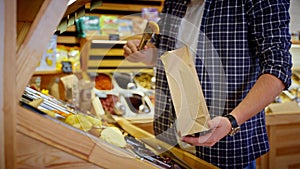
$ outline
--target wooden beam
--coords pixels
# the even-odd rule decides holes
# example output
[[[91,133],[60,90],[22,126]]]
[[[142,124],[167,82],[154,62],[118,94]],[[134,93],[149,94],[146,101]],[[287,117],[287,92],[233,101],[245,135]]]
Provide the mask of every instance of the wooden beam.
[[[18,22],[17,25],[17,50],[18,50],[20,46],[23,42],[27,34],[30,29],[32,23],[30,22]]]
[[[45,0],[41,6],[23,42],[20,46],[17,52],[17,95],[19,97],[21,96],[23,91],[29,80],[33,74],[37,65],[40,60],[42,55],[46,50],[49,43],[51,37],[54,33],[58,24],[66,10],[68,0]],[[27,3],[30,4],[30,2]]]
[[[3,89],[3,82],[4,77],[3,73],[4,69],[3,70],[4,61],[4,57],[0,57],[0,79],[2,79],[0,85],[0,126],[0,168],[3,169],[5,168],[5,146],[4,140],[5,136],[4,129],[4,121],[3,102],[4,98]],[[4,1],[0,1],[0,33],[1,35],[5,35],[5,27],[4,29],[5,23],[4,24],[5,18],[5,12]],[[5,56],[4,50],[5,48],[5,44],[4,37],[2,36],[0,36],[0,56]]]
[[[16,146],[16,120],[15,122],[17,100],[16,95],[16,34],[16,0],[11,0],[9,1],[1,1],[2,4],[0,6],[4,8],[1,11],[1,17],[4,16],[0,21],[4,21],[1,25],[1,35],[4,36],[4,43],[3,50],[1,50],[2,56],[4,56],[3,61],[4,59],[2,70],[3,68],[3,73],[1,82],[3,85],[3,91],[1,91],[2,96],[0,100],[3,101],[3,108],[2,106],[0,112],[3,116],[3,121],[4,131],[4,138],[5,148],[4,146],[5,159],[4,161],[0,160],[1,165],[2,164],[7,168],[13,169],[16,168],[15,162]]]

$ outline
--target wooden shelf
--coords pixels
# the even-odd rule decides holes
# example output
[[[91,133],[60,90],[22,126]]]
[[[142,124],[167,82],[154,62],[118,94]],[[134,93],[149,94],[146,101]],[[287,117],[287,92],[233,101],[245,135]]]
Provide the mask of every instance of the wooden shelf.
[[[54,70],[50,70],[48,71],[36,71],[35,70],[34,75],[53,75],[60,74],[63,72],[61,71]]]
[[[106,42],[111,43],[116,43],[116,41],[114,40],[109,40],[109,35],[94,35],[92,36],[87,36],[87,38],[85,39],[90,40],[102,40],[103,44],[105,41],[106,39]],[[131,39],[139,39],[143,36],[139,34],[140,35],[132,35],[124,36],[120,36],[120,41],[125,41]],[[112,41],[110,42],[107,41]]]
[[[87,13],[98,14],[104,14],[127,15],[141,13],[143,7],[144,8],[148,7],[151,8],[155,8],[159,10],[157,11],[161,11],[163,6],[164,0],[152,0],[146,1],[140,0],[122,1],[122,2],[118,0],[103,0],[103,1],[102,5],[91,11],[87,10]],[[90,4],[87,4],[85,8],[90,9]]]
[[[292,44],[300,44],[300,40],[294,41],[296,40],[292,40]]]
[[[143,8],[147,7],[151,8],[155,8],[159,10],[157,11],[161,11],[162,9],[162,7],[163,1],[154,1],[153,0],[154,4],[150,4],[148,3],[152,1],[132,1],[132,3],[126,4],[126,5],[122,3],[117,3],[103,2],[103,4],[99,7],[96,8],[96,9],[104,11],[104,10],[109,11],[107,10],[114,11],[119,11],[115,13],[119,13],[122,11],[127,11],[131,12],[140,13],[141,12]],[[87,4],[86,6],[89,10],[90,6],[91,5]],[[133,3],[135,2],[145,2],[143,3]],[[91,12],[93,12],[92,10]]]
[[[136,63],[130,62],[125,59],[123,55],[123,46],[126,42],[126,40],[113,41],[109,40],[91,40],[87,42],[86,43],[83,50],[84,51],[86,51],[81,53],[82,60],[84,60],[82,67],[86,68],[87,73],[88,72],[112,72],[116,71],[121,72],[152,72],[153,70],[153,66],[148,66],[142,63]],[[105,38],[99,36],[98,38],[103,39]],[[121,37],[124,38],[126,37]]]

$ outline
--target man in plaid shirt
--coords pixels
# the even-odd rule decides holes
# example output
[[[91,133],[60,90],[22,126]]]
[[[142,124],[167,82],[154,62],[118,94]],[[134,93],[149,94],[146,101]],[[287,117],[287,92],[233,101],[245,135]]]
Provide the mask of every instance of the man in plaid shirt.
[[[200,158],[222,168],[236,168],[255,167],[255,159],[269,151],[269,147],[265,124],[264,108],[273,101],[275,97],[279,95],[281,91],[288,88],[291,83],[291,56],[289,52],[290,47],[289,20],[289,1],[283,0],[242,0],[238,1],[210,0],[166,0],[159,23],[161,31],[160,41],[156,44],[157,50],[149,45],[141,51],[137,51],[138,40],[128,41],[124,48],[124,56],[130,61],[156,65],[156,95],[154,125],[155,135],[160,139],[174,145],[178,144],[178,136],[176,136],[176,118],[163,65],[160,59],[154,60],[156,54],[160,56],[167,51],[171,51],[184,45],[189,46],[193,53],[197,72],[209,112],[212,119],[208,123],[211,129],[209,133],[183,137],[181,140],[195,146],[195,154]],[[240,131],[234,134],[228,135],[236,126],[240,126]]]

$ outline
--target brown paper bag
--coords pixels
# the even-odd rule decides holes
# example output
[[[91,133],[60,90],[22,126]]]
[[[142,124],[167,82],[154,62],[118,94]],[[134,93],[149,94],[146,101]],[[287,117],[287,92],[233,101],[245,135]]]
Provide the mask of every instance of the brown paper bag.
[[[181,136],[185,136],[199,132],[203,132],[208,130],[207,122],[210,118],[209,114],[196,71],[192,56],[189,51],[188,47],[183,47],[175,50],[164,53],[161,57],[162,62],[163,62],[173,102],[177,118],[177,123],[178,131]]]

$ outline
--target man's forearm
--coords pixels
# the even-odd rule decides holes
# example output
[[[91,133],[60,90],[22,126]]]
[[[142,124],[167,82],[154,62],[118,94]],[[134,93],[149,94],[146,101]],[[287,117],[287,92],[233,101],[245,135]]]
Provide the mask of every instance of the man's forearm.
[[[270,74],[264,74],[259,77],[259,78],[253,87],[245,98],[231,113],[237,120],[239,124],[243,123],[253,116],[259,112],[272,102],[276,96],[277,96],[281,93],[284,88],[284,85],[281,80],[280,80],[276,77]]]

